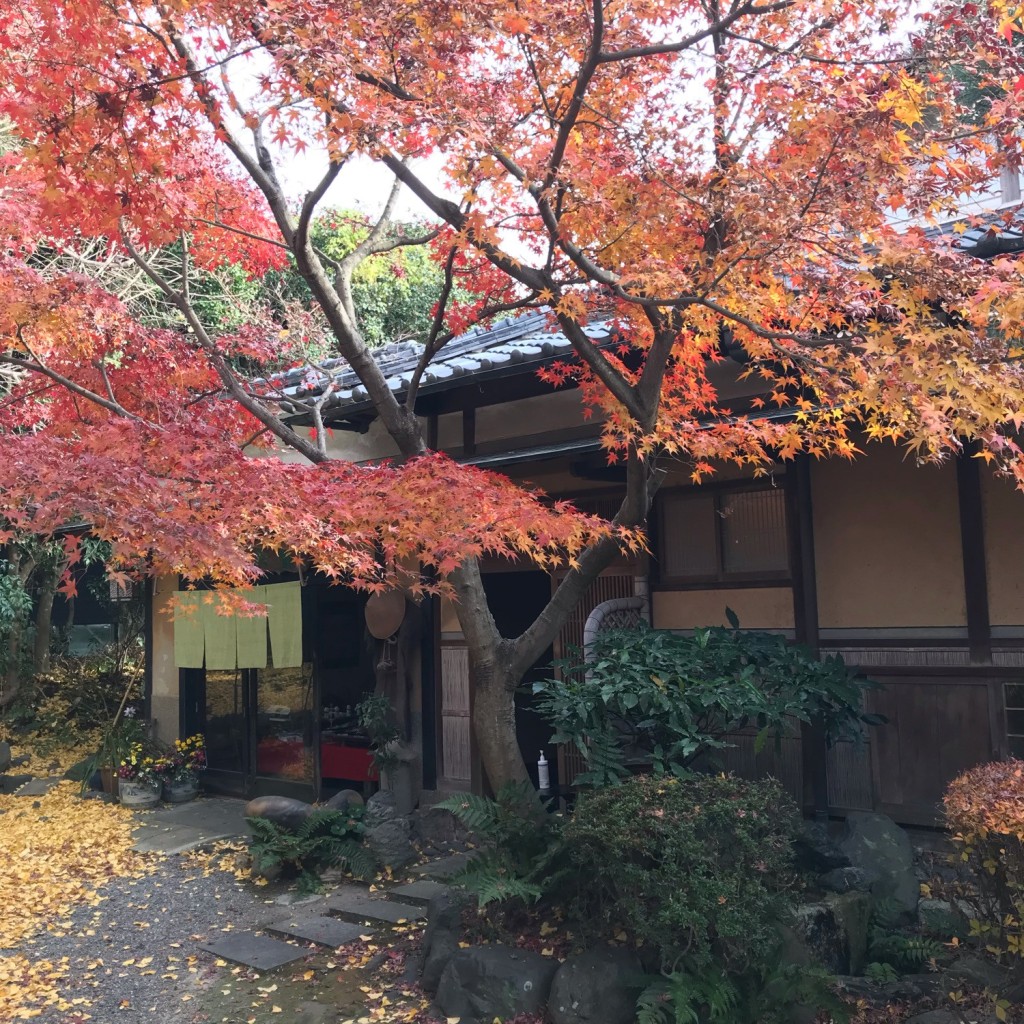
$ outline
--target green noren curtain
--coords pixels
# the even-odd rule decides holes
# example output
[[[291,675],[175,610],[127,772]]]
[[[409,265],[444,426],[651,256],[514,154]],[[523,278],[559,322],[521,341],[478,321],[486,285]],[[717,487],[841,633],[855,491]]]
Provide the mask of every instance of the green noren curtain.
[[[218,600],[215,596],[209,603],[204,603],[202,607],[205,639],[205,661],[207,670],[234,670],[237,665],[237,620],[235,614],[222,614]]]
[[[174,618],[174,641],[175,665],[181,668],[202,668],[204,664],[209,671],[267,667],[267,632],[269,627],[273,664],[275,668],[298,667],[302,664],[301,586],[297,581],[249,588],[240,592],[247,601],[265,606],[265,615],[247,616],[218,614],[218,602],[210,592],[196,591],[178,592],[177,599],[181,610]]]
[[[239,591],[245,599],[255,604],[264,605],[264,610],[261,615],[249,617],[241,615],[237,616],[237,668],[265,668],[267,664],[267,616],[265,606],[266,599],[265,592],[267,588],[262,585]]]
[[[178,593],[174,621],[174,648],[175,664],[182,668],[202,668],[204,659],[204,619],[201,606],[199,602],[200,594],[194,591]]]
[[[265,587],[273,666],[277,668],[302,666],[302,656],[301,584],[296,582],[269,585]]]

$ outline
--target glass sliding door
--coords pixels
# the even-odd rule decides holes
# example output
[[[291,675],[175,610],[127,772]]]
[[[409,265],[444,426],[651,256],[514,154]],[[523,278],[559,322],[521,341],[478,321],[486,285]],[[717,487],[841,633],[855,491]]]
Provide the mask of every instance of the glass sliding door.
[[[256,752],[255,774],[260,779],[281,781],[303,785],[312,785],[314,780],[314,702],[312,674],[307,666],[281,669],[269,668],[254,671],[256,704]]]
[[[207,671],[205,681],[205,729],[208,764],[209,768],[217,771],[246,772],[248,738],[246,724],[247,699],[242,670],[225,671]]]

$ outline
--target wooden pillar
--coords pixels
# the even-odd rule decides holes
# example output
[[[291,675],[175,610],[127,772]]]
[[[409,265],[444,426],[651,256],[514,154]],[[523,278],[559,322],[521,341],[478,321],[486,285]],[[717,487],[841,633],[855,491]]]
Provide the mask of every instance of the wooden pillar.
[[[797,456],[787,477],[787,511],[796,640],[817,655],[820,649],[813,526],[813,512],[810,473],[811,463],[809,456]],[[827,820],[829,809],[827,748],[824,728],[819,723],[801,723],[801,741],[804,799],[804,809],[819,820]]]
[[[957,484],[968,640],[971,663],[990,665],[992,658],[985,545],[979,459],[973,457],[977,447],[965,446],[964,452],[957,460]]]

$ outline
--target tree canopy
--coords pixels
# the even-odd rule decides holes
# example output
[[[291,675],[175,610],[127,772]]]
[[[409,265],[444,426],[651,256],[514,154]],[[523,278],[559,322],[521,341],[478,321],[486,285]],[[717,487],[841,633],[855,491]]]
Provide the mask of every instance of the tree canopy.
[[[980,454],[1024,481],[1018,431],[1024,418],[1021,270],[1013,259],[973,260],[955,248],[956,233],[932,231],[1020,153],[1021,11],[1007,0],[920,6],[901,0],[452,0],[219,0],[3,2],[0,35],[7,78],[0,105],[24,146],[0,159],[4,246],[0,361],[25,372],[0,409],[0,487],[13,524],[46,530],[74,513],[88,518],[120,557],[165,570],[238,582],[253,575],[255,547],[287,547],[330,575],[374,588],[390,584],[416,563],[437,571],[406,583],[454,586],[478,684],[478,718],[509,716],[510,692],[619,542],[635,543],[665,458],[685,460],[699,480],[722,458],[758,470],[798,454],[853,456],[855,431],[903,443],[922,459],[942,459],[976,440]],[[415,414],[416,388],[396,397],[368,352],[372,331],[353,303],[360,264],[421,241],[442,271],[423,361],[461,330],[499,312],[547,305],[576,358],[546,371],[552,383],[576,382],[602,423],[608,454],[626,464],[627,490],[614,529],[429,452]],[[236,264],[256,278],[291,260],[402,456],[395,464],[371,469],[328,464],[318,397],[307,400],[313,438],[285,419],[272,385],[255,386],[238,366],[303,364],[303,331],[268,314],[223,332],[207,324],[191,290],[193,273]],[[407,238],[388,210],[344,256],[320,244],[316,213],[346,164],[367,159],[417,198],[439,231],[429,239]],[[29,259],[42,240],[102,238],[143,271],[180,313],[184,329],[155,329],[85,275],[34,270]],[[485,605],[473,557],[486,551],[572,565],[549,606],[521,638],[499,638]],[[710,371],[731,352],[778,415],[739,415],[719,396]],[[522,773],[506,741],[481,743],[494,782]],[[300,451],[312,467],[247,457],[247,446],[273,443]],[[599,347],[584,330],[595,315],[613,322],[616,345]],[[298,160],[323,172],[314,186],[296,192],[287,175]],[[174,245],[181,257],[172,279],[149,256]],[[442,155],[446,183],[438,186],[422,168],[428,155]],[[992,98],[978,114],[977,90]]]

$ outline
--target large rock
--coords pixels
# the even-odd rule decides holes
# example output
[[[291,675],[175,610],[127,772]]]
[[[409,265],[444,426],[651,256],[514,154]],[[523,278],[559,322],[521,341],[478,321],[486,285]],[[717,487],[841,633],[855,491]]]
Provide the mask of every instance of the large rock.
[[[14,793],[33,779],[33,775],[23,774],[0,774],[0,794],[9,795]]]
[[[379,790],[366,800],[364,815],[364,823],[368,827],[400,817],[398,810],[395,796],[391,791]]]
[[[433,994],[437,989],[443,972],[452,956],[457,952],[463,929],[462,915],[473,902],[472,897],[462,889],[445,888],[432,897],[427,907],[427,922],[421,947],[423,960],[420,984],[424,991]]]
[[[921,899],[918,906],[918,923],[922,931],[927,935],[947,941],[953,937],[964,939],[970,934],[967,920],[949,901],[934,899]]]
[[[786,937],[786,960],[800,964],[814,963],[835,974],[847,975],[861,973],[866,960],[871,904],[870,895],[859,892],[850,892],[842,895],[829,896],[820,902],[802,905],[796,909],[792,926]]]
[[[350,789],[343,789],[326,801],[323,808],[328,809],[342,811],[347,811],[354,807],[363,808],[365,803],[362,795],[355,791]]]
[[[534,952],[497,945],[462,948],[451,957],[442,975],[435,1001],[445,1016],[491,1022],[496,1018],[507,1019],[522,1013],[534,1014],[540,1012],[547,1002],[553,978],[559,967],[558,961]]]
[[[870,880],[872,895],[880,899],[892,900],[908,914],[916,913],[920,890],[920,885],[915,873],[911,843],[907,834],[888,817],[873,813],[855,812],[848,815],[845,832],[840,845],[852,865],[861,869]]]
[[[548,1015],[553,1024],[631,1024],[636,1014],[636,1001],[643,987],[643,967],[635,952],[623,949],[602,948],[590,950],[565,961],[554,976],[548,1001]]]
[[[851,863],[849,858],[831,837],[826,826],[817,822],[804,822],[794,843],[794,850],[797,866],[810,873],[819,874],[846,867]]]
[[[455,841],[465,830],[458,820],[450,811],[434,806],[419,808],[414,817],[416,833],[421,841],[430,845],[441,846]]]
[[[0,741],[0,772],[6,772],[11,765],[12,755],[10,744],[5,741]]]
[[[870,891],[871,881],[863,870],[849,866],[834,869],[820,875],[817,880],[818,886],[826,892],[846,893],[852,891]]]
[[[310,804],[293,798],[269,795],[257,797],[246,804],[244,811],[244,816],[264,818],[285,829],[294,831],[300,828],[315,808]]]
[[[365,843],[380,866],[399,869],[413,862],[416,858],[416,853],[411,841],[411,827],[409,821],[403,818],[394,818],[369,825],[365,832]]]

